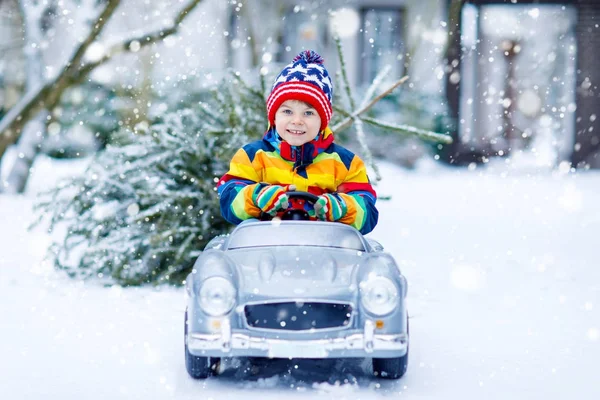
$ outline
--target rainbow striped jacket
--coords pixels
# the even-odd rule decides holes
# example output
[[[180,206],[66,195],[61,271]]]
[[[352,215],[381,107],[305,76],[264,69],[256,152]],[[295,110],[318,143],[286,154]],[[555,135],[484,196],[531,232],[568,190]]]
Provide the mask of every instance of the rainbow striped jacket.
[[[378,211],[375,206],[377,196],[368,178],[365,165],[361,159],[350,151],[334,143],[334,134],[328,127],[318,135],[316,139],[301,146],[291,146],[280,138],[272,127],[265,134],[262,140],[249,143],[237,151],[231,161],[229,170],[219,181],[217,186],[222,214],[225,219],[235,225],[247,219],[260,217],[260,210],[254,203],[253,198],[264,185],[272,184],[285,185],[295,185],[297,191],[305,191],[318,195],[325,193],[336,193],[346,202],[348,212],[339,221],[353,226],[364,234],[372,232],[378,220]]]

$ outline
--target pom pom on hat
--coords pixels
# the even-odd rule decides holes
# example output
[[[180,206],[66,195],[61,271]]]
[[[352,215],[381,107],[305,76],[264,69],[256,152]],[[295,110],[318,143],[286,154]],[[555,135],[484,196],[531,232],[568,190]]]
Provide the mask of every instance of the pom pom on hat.
[[[324,60],[319,54],[312,50],[307,50],[300,53],[293,59],[292,63],[296,63],[298,61],[303,61],[307,63],[311,63],[322,64],[324,63]]]
[[[277,77],[267,100],[267,110],[269,123],[274,127],[275,114],[282,103],[288,100],[297,100],[305,102],[314,107],[318,113],[321,119],[321,131],[326,128],[331,118],[332,112],[332,101],[333,89],[331,80],[327,71],[323,65],[324,59],[314,51],[310,50],[305,50],[297,55],[290,64],[287,65]]]

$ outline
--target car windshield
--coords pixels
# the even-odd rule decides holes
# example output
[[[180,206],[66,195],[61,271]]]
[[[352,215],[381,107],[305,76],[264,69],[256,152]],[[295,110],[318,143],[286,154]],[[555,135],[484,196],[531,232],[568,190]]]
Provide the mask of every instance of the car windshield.
[[[320,224],[313,226],[306,224],[253,224],[239,229],[231,236],[227,247],[231,250],[235,249],[255,247],[278,246],[305,246],[338,248],[361,251],[365,251],[364,245],[360,235],[358,232],[343,226]]]

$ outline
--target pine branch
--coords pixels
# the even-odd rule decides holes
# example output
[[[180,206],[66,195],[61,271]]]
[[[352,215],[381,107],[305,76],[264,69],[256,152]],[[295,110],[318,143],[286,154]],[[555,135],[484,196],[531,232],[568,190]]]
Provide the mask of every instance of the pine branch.
[[[79,82],[83,81],[94,69],[107,62],[116,55],[125,52],[131,52],[134,44],[139,44],[140,49],[161,41],[177,32],[181,23],[185,18],[202,0],[191,0],[175,17],[171,26],[165,29],[150,33],[145,34],[135,38],[131,38],[111,47],[100,59],[94,62],[90,62],[81,67],[75,79]]]
[[[368,117],[360,117],[355,119],[355,123],[363,121],[375,126],[401,133],[408,136],[416,136],[426,141],[447,144],[453,143],[451,136],[422,129],[407,125],[399,125],[385,122]],[[337,106],[333,109],[351,119],[352,115]]]
[[[401,133],[407,135],[416,136],[424,140],[437,143],[448,144],[452,143],[452,139],[449,135],[437,133],[417,128],[412,126],[406,125],[400,125],[383,122],[372,118],[366,117],[362,117],[361,120],[370,124],[386,129]]]
[[[178,251],[177,251],[175,256],[177,260],[181,260],[186,252],[189,252],[189,248],[192,242],[196,237],[196,233],[190,233],[186,238],[180,246]]]
[[[383,81],[383,80],[391,70],[391,66],[388,64],[379,72],[373,81],[370,85],[365,94],[363,101],[360,106],[361,109],[365,107],[373,97],[375,92],[379,87]]]
[[[371,152],[366,141],[366,137],[364,133],[363,124],[362,120],[357,118],[355,121],[355,125],[357,134],[357,138],[361,146],[364,150],[364,155],[366,164],[371,166],[375,173],[375,178],[378,183],[382,178],[379,169],[374,160]]]
[[[381,99],[389,94],[408,79],[408,76],[405,76],[396,82],[386,90],[379,95],[366,105],[359,110],[354,112],[347,118],[334,127],[332,131],[337,132],[342,131],[350,127],[356,118],[362,114],[368,111]]]
[[[82,60],[88,48],[96,39],[112,16],[120,2],[120,0],[108,0],[106,6],[97,19],[87,36],[77,49],[71,59],[67,64],[63,71],[59,76],[68,76],[72,75],[75,69],[79,69]]]
[[[342,80],[343,84],[351,109],[355,111],[356,107],[355,102],[351,92],[350,86],[346,70],[346,65],[340,38],[339,39],[339,35],[335,35],[334,39],[338,56],[340,63],[340,68],[342,76]]]

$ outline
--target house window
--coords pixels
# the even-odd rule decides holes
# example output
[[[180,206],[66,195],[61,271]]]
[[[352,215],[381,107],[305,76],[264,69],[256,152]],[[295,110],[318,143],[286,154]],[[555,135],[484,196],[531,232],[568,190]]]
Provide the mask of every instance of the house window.
[[[361,72],[360,77],[361,83],[367,84],[371,82],[383,68],[388,64],[391,68],[390,72],[387,76],[391,79],[399,79],[404,69],[403,64],[403,55],[405,51],[404,34],[403,30],[404,16],[404,12],[402,8],[366,8],[361,10],[361,24],[363,31],[361,43]]]
[[[228,47],[228,65],[240,69],[253,68],[262,63],[261,56],[268,52],[272,57],[267,62],[274,61],[282,66],[289,63],[301,50],[311,49],[316,51],[323,56],[329,45],[330,39],[327,27],[328,13],[323,11],[322,6],[315,2],[303,2],[299,5],[289,5],[287,1],[274,7],[266,7],[260,11],[230,7],[229,14],[229,29],[227,33]]]
[[[327,19],[327,13],[323,13],[315,4],[308,4],[301,6],[288,7],[284,13],[284,21],[281,28],[281,50],[277,56],[277,61],[283,63],[288,63],[299,51],[307,49],[311,49],[316,51],[322,55],[328,44]]]

